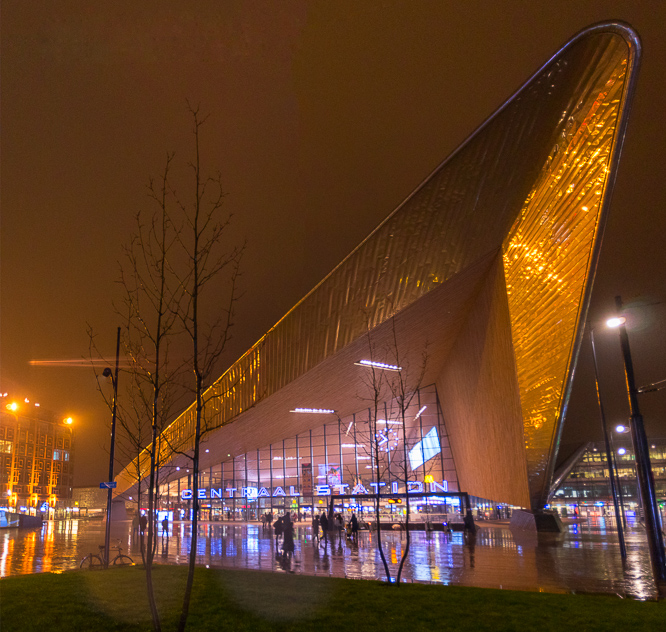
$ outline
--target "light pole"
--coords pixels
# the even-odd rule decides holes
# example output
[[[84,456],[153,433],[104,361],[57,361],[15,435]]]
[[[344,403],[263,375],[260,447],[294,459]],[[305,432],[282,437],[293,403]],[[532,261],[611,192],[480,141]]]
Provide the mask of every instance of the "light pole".
[[[610,440],[613,464],[615,469],[615,475],[617,483],[617,488],[622,516],[622,523],[625,530],[627,528],[627,524],[625,508],[623,498],[622,484],[620,479],[619,468],[617,462],[617,456],[613,442],[612,435],[610,435]],[[629,432],[629,428],[624,429],[624,426],[618,425],[615,430],[619,433]]]
[[[618,328],[623,357],[631,416],[631,432],[636,462],[637,478],[644,511],[646,532],[654,575],[660,595],[664,596],[666,592],[666,557],[659,519],[653,476],[645,431],[637,397],[638,393],[635,383],[632,358],[625,323],[626,319],[621,316],[623,305],[620,295],[615,297],[618,317],[607,322],[609,326]]]
[[[103,372],[103,377],[112,377],[113,391],[112,419],[110,453],[109,470],[109,483],[113,481],[114,471],[115,428],[116,426],[117,401],[117,395],[119,364],[120,340],[121,327],[117,327],[117,340],[115,370],[115,377],[109,367],[105,368]],[[109,561],[110,533],[112,501],[112,490],[110,485],[108,489],[107,502],[105,544],[105,566],[108,567]]]
[[[609,473],[609,478],[613,501],[617,527],[621,556],[624,562],[626,559],[626,548],[623,529],[622,518],[618,501],[617,484],[613,464],[613,458],[602,400],[600,391],[597,360],[594,339],[594,331],[592,328],[590,335],[594,367],[597,397],[599,407],[601,424],[604,438],[607,462]]]

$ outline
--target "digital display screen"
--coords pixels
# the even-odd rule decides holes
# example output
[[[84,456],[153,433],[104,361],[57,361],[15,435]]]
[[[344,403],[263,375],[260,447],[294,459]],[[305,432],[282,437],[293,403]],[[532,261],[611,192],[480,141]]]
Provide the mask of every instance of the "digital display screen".
[[[408,452],[411,469],[414,470],[441,452],[441,449],[436,427],[432,427],[430,431]]]

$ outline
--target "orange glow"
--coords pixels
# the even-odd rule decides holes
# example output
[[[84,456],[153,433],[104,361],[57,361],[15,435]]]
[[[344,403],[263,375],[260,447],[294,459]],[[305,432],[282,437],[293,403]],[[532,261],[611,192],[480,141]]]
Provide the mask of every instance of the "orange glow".
[[[6,408],[9,410],[14,412],[18,410],[19,407],[17,403],[16,402],[12,402],[12,403],[6,405]]]

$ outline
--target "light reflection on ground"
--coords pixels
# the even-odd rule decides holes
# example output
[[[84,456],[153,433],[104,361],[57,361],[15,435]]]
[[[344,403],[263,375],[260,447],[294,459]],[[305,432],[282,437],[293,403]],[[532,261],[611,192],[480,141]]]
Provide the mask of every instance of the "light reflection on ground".
[[[639,528],[630,529],[627,535],[628,562],[623,569],[614,531],[607,531],[602,520],[572,523],[563,535],[525,533],[511,530],[506,522],[482,522],[475,542],[465,542],[462,533],[413,532],[410,555],[403,572],[403,579],[411,581],[551,592],[597,592],[616,593],[642,599],[655,598],[656,592],[651,576],[644,532]],[[256,524],[202,523],[197,550],[197,564],[364,579],[384,579],[383,567],[376,549],[376,533],[361,532],[357,545],[343,538],[331,538],[326,544],[313,541],[311,528],[303,524],[296,527],[294,559],[285,561],[276,548],[272,532]],[[0,576],[75,569],[87,553],[96,552],[104,539],[104,522],[74,520],[45,523],[41,530],[3,529],[0,533]],[[186,564],[189,556],[189,523],[177,522],[170,526],[168,534],[159,536],[156,563]],[[404,544],[404,532],[388,532],[383,535],[386,557],[393,576],[397,570]],[[112,524],[112,537],[120,540],[137,562],[140,558],[138,539],[132,537],[129,521]]]

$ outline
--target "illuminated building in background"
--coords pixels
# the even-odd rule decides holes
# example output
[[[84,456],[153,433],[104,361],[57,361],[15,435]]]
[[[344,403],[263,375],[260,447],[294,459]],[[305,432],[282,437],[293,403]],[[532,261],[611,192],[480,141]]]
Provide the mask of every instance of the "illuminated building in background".
[[[206,395],[205,428],[209,428],[200,466],[216,491],[246,488],[246,508],[266,497],[248,498],[263,488],[272,499],[278,486],[286,498],[292,485],[299,501],[317,506],[316,479],[339,467],[340,495],[350,498],[360,476],[355,476],[359,453],[344,453],[356,420],[368,414],[368,374],[373,370],[404,378],[407,387],[430,400],[420,424],[411,408],[408,446],[401,445],[392,397],[383,397],[385,434],[371,439],[409,456],[409,481],[424,486],[428,476],[458,492],[510,505],[540,509],[547,502],[562,426],[628,116],[640,54],[638,37],[627,25],[608,23],[590,27],[573,38],[448,158],[344,260],[217,380]],[[192,449],[195,415],[193,405],[169,426],[163,446]],[[188,489],[185,459],[175,456],[163,474],[168,495]],[[131,493],[137,464],[131,464],[118,477],[117,494]],[[303,462],[300,468],[275,472],[275,456]],[[363,481],[391,491],[396,478]],[[262,484],[262,461],[270,476],[270,488]],[[301,439],[307,439],[309,455],[301,454]],[[398,482],[397,494],[409,492]],[[435,472],[426,469],[440,459]],[[424,350],[428,359],[420,372]],[[345,474],[346,461],[354,466]]]
[[[59,419],[28,399],[14,399],[4,392],[0,398],[0,486],[1,491],[0,506],[18,512],[43,511],[60,506],[59,502],[71,498],[73,479],[73,435],[71,418]]]
[[[576,510],[581,517],[593,516],[610,518],[615,516],[605,449],[603,442],[590,444],[569,470],[568,474],[554,492],[549,506],[566,516],[574,515]],[[640,511],[640,500],[638,494],[634,451],[629,437],[614,437],[615,460],[620,490],[625,511],[629,519],[638,519]],[[649,449],[655,486],[656,497],[663,524],[666,519],[666,439],[652,439],[649,443]]]

